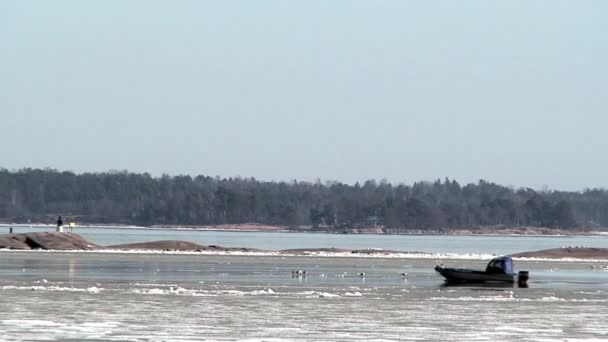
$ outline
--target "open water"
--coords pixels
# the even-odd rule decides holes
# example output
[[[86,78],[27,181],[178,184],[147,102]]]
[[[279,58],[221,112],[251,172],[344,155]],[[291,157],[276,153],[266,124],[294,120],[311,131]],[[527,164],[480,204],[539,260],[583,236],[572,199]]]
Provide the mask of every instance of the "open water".
[[[531,271],[529,288],[505,287],[447,287],[433,269],[436,262],[455,267],[483,268],[490,254],[558,247],[562,245],[606,246],[607,237],[519,237],[367,236],[280,233],[250,233],[151,231],[119,229],[85,233],[80,233],[95,242],[107,244],[164,239],[181,239],[203,243],[276,249],[307,247],[377,248],[420,251],[426,254],[405,257],[322,255],[295,256],[268,254],[211,254],[87,252],[0,251],[0,340],[13,341],[195,341],[206,340],[229,341],[391,341],[414,340],[434,341],[449,339],[457,341],[608,341],[608,271],[603,270],[608,261],[562,261],[516,260],[516,268]],[[306,270],[306,275],[291,275],[294,270]],[[116,231],[120,233],[120,239],[105,236]]]

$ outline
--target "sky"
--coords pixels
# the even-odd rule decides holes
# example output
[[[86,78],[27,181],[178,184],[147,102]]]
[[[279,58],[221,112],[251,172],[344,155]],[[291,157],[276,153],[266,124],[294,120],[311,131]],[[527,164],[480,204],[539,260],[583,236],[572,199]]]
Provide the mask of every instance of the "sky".
[[[332,180],[350,183],[374,179],[406,184],[447,177],[466,183],[483,179],[508,186],[573,190],[608,186],[608,1],[521,0],[517,1],[359,1],[355,0],[263,1],[152,1],[18,1],[0,0],[0,166],[11,170],[27,167],[89,172],[116,170],[174,175],[183,174],[299,181]]]

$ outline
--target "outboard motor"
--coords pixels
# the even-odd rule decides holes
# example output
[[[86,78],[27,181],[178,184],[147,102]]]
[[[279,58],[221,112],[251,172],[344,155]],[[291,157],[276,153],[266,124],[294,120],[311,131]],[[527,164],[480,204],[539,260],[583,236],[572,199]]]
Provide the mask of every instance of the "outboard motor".
[[[518,286],[521,287],[525,288],[529,286],[528,285],[527,283],[529,279],[529,271],[520,271],[519,270],[517,279],[518,281]]]

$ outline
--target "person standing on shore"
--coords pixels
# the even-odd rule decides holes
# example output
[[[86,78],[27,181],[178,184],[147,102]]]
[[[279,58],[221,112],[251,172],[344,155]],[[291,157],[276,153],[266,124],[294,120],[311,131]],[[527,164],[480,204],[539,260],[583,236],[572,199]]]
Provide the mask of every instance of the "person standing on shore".
[[[57,222],[57,227],[56,232],[63,232],[63,222],[61,216],[59,216]]]

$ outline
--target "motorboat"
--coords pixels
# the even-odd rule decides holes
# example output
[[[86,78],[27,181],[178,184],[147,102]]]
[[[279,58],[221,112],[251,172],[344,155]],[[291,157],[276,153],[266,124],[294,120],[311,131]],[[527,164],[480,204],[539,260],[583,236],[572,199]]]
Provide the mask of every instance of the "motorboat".
[[[508,256],[501,256],[491,260],[484,271],[479,270],[452,268],[447,268],[442,265],[437,265],[434,270],[446,279],[446,283],[509,283],[513,284],[516,283],[521,287],[526,286],[529,276],[529,271],[521,271],[516,274],[513,270],[512,258]]]

